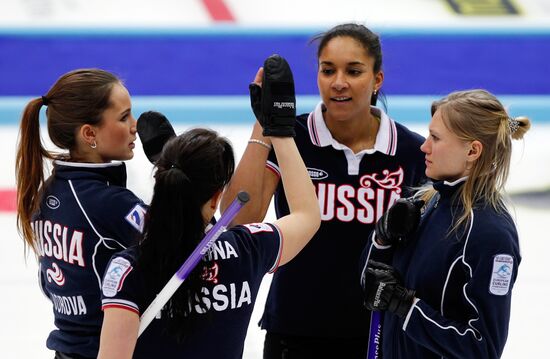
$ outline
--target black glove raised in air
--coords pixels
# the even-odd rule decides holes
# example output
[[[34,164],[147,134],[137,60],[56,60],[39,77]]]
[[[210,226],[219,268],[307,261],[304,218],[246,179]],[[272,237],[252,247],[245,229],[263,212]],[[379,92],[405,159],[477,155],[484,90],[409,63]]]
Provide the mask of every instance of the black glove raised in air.
[[[149,111],[141,114],[137,121],[137,132],[142,143],[144,152],[148,159],[153,165],[158,159],[164,146],[168,140],[176,136],[174,129],[167,118],[161,113],[153,111]]]
[[[295,96],[294,82],[292,72],[286,60],[278,55],[272,55],[265,60],[263,68],[264,69],[261,87],[253,82],[249,87],[252,108],[256,117],[262,126],[264,136],[291,137],[295,136],[296,101]]]
[[[393,206],[388,209],[376,223],[375,228],[376,237],[379,243],[383,245],[391,245],[401,243],[405,237],[413,233],[417,229],[421,215],[421,210],[425,201],[411,198],[399,198]]]
[[[364,303],[366,308],[372,311],[388,311],[392,312],[401,318],[405,317],[410,309],[414,300],[415,292],[404,287],[401,280],[393,267],[376,261],[369,260],[368,265],[363,274],[363,279]]]

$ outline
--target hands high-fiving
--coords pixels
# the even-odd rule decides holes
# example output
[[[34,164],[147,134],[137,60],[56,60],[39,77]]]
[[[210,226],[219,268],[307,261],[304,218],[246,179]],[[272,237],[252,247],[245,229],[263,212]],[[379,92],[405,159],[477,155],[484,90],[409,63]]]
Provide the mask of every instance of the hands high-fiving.
[[[262,127],[264,136],[289,137],[295,137],[295,132],[294,128],[296,113],[296,103],[294,83],[292,72],[286,60],[278,55],[272,55],[265,60],[263,68],[259,70],[256,76],[255,82],[250,84],[249,89],[251,102],[251,106],[257,119]]]
[[[144,153],[153,165],[159,157],[165,144],[170,139],[176,136],[174,129],[167,118],[161,113],[153,111],[147,111],[140,115],[137,121],[137,131],[143,146]]]

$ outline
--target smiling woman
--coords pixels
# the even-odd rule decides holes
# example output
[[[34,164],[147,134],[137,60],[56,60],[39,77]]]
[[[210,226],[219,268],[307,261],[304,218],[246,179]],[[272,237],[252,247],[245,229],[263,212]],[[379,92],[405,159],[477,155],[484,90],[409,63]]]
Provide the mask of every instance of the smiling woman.
[[[325,121],[334,138],[349,147],[356,152],[373,147],[380,122],[370,110],[370,104],[376,105],[378,92],[382,85],[384,76],[381,68],[381,54],[375,52],[374,56],[370,54],[374,50],[368,50],[360,41],[350,37],[338,36],[320,45],[319,60],[318,86],[325,108]]]
[[[378,35],[364,26],[356,24],[341,24],[319,36],[317,83],[322,100],[311,113],[298,116],[296,120],[296,143],[316,188],[322,219],[321,227],[312,241],[289,266],[279,269],[274,275],[261,324],[267,330],[263,358],[304,357],[332,357],[365,358],[368,349],[371,314],[362,304],[357,264],[369,232],[380,215],[411,187],[420,185],[424,178],[424,158],[419,148],[423,138],[393,120],[376,104],[383,81],[381,44]],[[265,216],[270,200],[274,195],[277,216],[288,214],[289,207],[280,179],[278,159],[269,149],[270,139],[264,136],[257,122],[248,145],[224,197],[231,200],[241,188],[250,193],[252,199],[236,218],[238,223],[261,221]],[[256,74],[255,82],[261,86],[262,70]],[[257,146],[258,141],[267,146]],[[222,207],[230,202],[222,201]]]
[[[51,332],[47,341],[47,348],[56,351],[56,358],[97,358],[101,325],[103,317],[100,307],[101,278],[108,260],[114,252],[125,248],[138,237],[145,211],[143,202],[126,188],[126,172],[124,162],[111,162],[132,159],[136,130],[136,122],[131,113],[131,103],[129,93],[117,77],[106,71],[95,69],[82,69],[63,74],[44,96],[31,100],[25,108],[20,128],[20,137],[16,157],[17,203],[17,223],[27,248],[31,248],[38,258],[40,269],[40,281],[43,291],[51,299],[57,329]],[[65,152],[56,155],[42,146],[40,134],[39,115],[42,106],[48,106],[46,111],[49,137],[54,144]],[[53,160],[53,173],[45,182],[43,173],[46,160]]]

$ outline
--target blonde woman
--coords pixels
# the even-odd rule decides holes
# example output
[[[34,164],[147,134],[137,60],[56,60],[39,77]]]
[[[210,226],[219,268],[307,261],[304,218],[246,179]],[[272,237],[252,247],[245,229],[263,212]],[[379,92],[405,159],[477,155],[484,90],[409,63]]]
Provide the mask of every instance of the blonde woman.
[[[528,118],[510,118],[497,98],[484,90],[454,92],[432,105],[432,120],[429,127],[429,136],[421,147],[426,159],[426,175],[433,180],[433,186],[422,189],[416,196],[426,202],[422,216],[416,199],[401,200],[385,214],[377,224],[372,243],[365,250],[362,282],[365,292],[365,302],[368,309],[386,311],[382,336],[382,350],[385,358],[498,358],[502,354],[508,332],[512,291],[521,259],[516,227],[506,207],[502,192],[509,172],[513,139],[521,139],[530,126]],[[391,256],[391,266],[372,260],[381,256]]]

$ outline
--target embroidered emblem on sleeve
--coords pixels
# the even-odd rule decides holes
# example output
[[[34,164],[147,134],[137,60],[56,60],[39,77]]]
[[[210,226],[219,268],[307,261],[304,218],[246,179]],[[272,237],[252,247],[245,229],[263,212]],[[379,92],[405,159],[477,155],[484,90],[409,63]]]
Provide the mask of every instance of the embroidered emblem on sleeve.
[[[113,297],[119,292],[123,285],[124,280],[128,274],[132,271],[133,268],[128,260],[124,258],[120,257],[115,257],[111,262],[106,272],[102,287],[103,294],[107,297]]]
[[[126,215],[125,220],[129,223],[141,233],[143,232],[144,224],[146,209],[140,205],[138,204]]]
[[[489,291],[492,294],[502,296],[508,294],[512,278],[513,268],[513,257],[509,255],[505,254],[502,254],[494,256],[493,263],[492,273],[490,282]]]
[[[267,224],[265,223],[254,223],[252,224],[245,224],[244,226],[249,230],[251,234],[253,234],[261,232],[273,232],[273,228]]]

